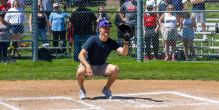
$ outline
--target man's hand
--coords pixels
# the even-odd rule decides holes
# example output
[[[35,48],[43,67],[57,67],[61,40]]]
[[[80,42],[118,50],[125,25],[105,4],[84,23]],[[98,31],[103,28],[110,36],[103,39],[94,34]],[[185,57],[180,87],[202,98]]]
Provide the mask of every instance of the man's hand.
[[[92,67],[86,67],[86,76],[91,79],[93,78],[93,72],[91,68]]]

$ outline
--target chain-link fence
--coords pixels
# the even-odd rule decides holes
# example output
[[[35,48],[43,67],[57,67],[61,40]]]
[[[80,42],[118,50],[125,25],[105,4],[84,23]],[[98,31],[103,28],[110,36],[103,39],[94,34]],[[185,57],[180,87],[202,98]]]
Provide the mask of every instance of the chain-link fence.
[[[184,60],[202,60],[217,59],[219,54],[218,39],[218,23],[217,7],[218,1],[206,1],[204,10],[198,11],[193,9],[192,0],[190,2],[187,7],[186,2],[184,4],[175,6],[173,1],[165,3],[167,0],[160,1],[146,0],[144,1],[130,0],[39,0],[38,6],[35,0],[24,0],[25,7],[21,2],[14,4],[6,9],[2,10],[1,17],[4,16],[4,20],[10,23],[12,25],[4,24],[7,28],[1,29],[1,39],[1,60],[6,59],[10,60],[17,59],[27,59],[31,61],[44,60],[60,59],[68,61],[79,61],[78,56],[86,40],[94,35],[99,35],[99,22],[106,19],[112,23],[111,32],[109,37],[119,43],[119,45],[123,46],[123,40],[117,32],[117,28],[120,24],[134,20],[132,26],[136,32],[130,42],[128,55],[124,56],[120,55],[114,51],[112,51],[107,60],[110,61],[137,61],[153,59],[159,59],[163,60],[167,59]],[[188,13],[181,13],[185,6]],[[144,7],[137,9],[140,5],[136,3],[142,3]],[[206,21],[204,28],[203,25],[202,20]],[[166,12],[167,13],[163,18],[162,15]],[[7,47],[7,58],[5,52]],[[138,17],[136,16],[140,16],[141,23]],[[136,13],[142,10],[140,14]],[[160,21],[162,25],[158,26]],[[182,7],[179,11],[178,7]],[[3,5],[6,6],[7,2]],[[12,2],[16,3],[16,0]],[[118,12],[119,9],[122,12]]]

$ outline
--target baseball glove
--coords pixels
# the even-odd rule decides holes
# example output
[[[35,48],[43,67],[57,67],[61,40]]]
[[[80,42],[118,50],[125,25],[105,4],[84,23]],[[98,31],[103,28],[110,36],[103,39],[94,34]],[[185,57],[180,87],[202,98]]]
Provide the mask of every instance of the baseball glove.
[[[133,31],[131,27],[125,24],[121,24],[117,29],[118,33],[120,34],[123,39],[125,39],[125,41],[130,41],[130,40],[132,37],[134,32]]]

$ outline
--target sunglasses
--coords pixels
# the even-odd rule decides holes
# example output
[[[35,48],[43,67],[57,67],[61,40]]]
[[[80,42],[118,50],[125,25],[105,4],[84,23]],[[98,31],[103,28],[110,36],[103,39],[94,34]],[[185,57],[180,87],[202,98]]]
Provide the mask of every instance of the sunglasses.
[[[105,25],[112,25],[112,23],[111,22],[107,22],[107,21],[103,23],[101,27]]]
[[[175,9],[173,8],[167,8],[170,9]]]

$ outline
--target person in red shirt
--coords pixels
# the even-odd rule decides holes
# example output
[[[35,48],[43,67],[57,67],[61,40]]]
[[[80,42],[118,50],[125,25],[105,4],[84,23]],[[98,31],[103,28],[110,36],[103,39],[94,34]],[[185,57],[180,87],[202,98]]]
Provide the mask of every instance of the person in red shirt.
[[[146,49],[145,49],[147,56],[145,58],[146,60],[150,60],[152,58],[151,55],[151,49],[150,45],[152,41],[154,56],[153,60],[156,60],[158,56],[159,44],[159,26],[158,19],[159,19],[157,15],[158,14],[152,13],[148,13],[153,10],[153,6],[152,5],[148,5],[146,11],[147,13],[144,14],[144,28],[145,26],[144,33],[145,41]]]
[[[0,0],[0,11],[8,11],[9,8],[11,8],[11,4],[6,2],[6,0]]]

